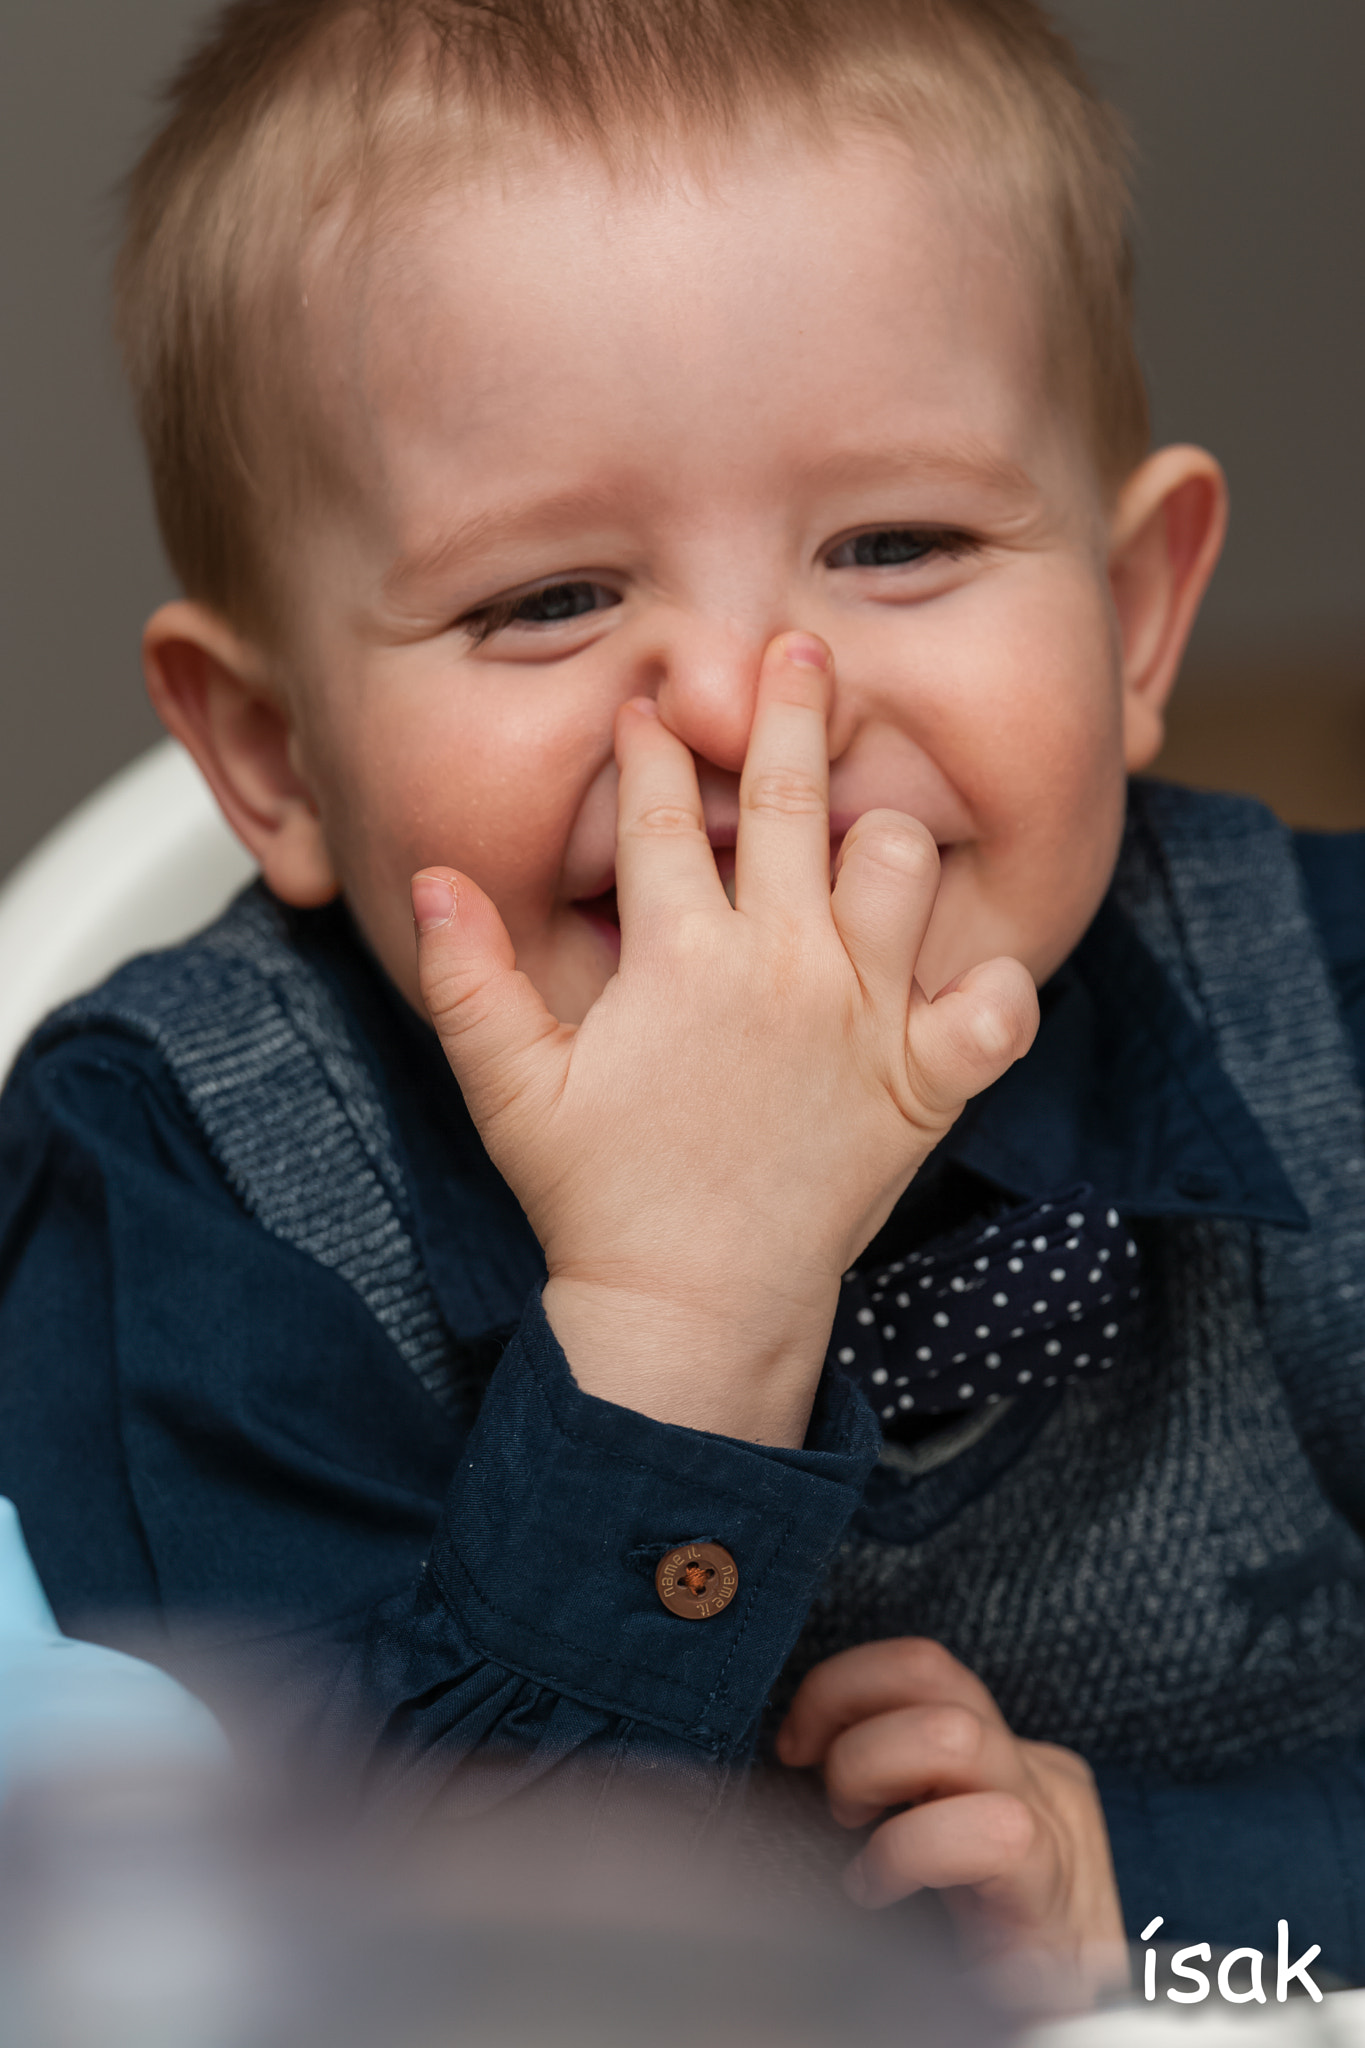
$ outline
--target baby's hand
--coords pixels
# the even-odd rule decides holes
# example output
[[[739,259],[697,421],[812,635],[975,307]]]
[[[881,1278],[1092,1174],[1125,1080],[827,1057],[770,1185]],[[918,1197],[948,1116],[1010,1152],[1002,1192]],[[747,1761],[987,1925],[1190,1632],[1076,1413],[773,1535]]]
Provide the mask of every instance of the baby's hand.
[[[841,1274],[881,1225],[902,1189],[972,1095],[996,1078],[1030,1043],[1038,1016],[1032,981],[1016,961],[978,965],[931,1003],[913,977],[938,885],[938,853],[926,828],[899,812],[867,812],[847,834],[831,891],[828,798],[829,655],[822,643],[789,633],[766,650],[741,784],[733,909],[709,846],[693,756],[645,698],[624,705],[617,718],[619,970],[578,1028],[558,1024],[516,961],[495,905],[466,877],[431,869],[413,878],[423,996],[487,1149],[525,1209],[547,1256],[546,1313],[584,1390],[662,1419],[771,1443],[801,1443],[832,1324]]]
[[[904,1638],[864,1644],[821,1663],[803,1680],[776,1740],[784,1765],[821,1768],[832,1814],[846,1828],[864,1828],[889,1808],[903,1808],[877,1827],[846,1873],[846,1888],[859,1903],[877,1908],[926,1887],[944,1890],[971,1949],[991,1962],[1005,1994],[1025,2004],[1059,2009],[1089,2003],[1098,1987],[1128,1982],[1123,1925],[1104,1817],[1088,1765],[1070,1750],[1013,1736],[987,1688],[939,1644],[925,1639]]]

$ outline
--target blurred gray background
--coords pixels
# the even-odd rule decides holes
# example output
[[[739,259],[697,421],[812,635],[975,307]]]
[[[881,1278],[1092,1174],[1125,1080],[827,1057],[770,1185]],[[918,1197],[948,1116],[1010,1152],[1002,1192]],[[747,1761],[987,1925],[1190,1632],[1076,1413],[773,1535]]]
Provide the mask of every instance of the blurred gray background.
[[[1365,825],[1365,274],[1365,0],[1067,0],[1058,9],[1107,93],[1128,113],[1141,147],[1141,328],[1160,438],[1201,440],[1227,464],[1234,496],[1233,532],[1186,670],[1183,711],[1167,759],[1172,773],[1257,788],[1297,822]],[[4,219],[0,377],[3,411],[3,572],[0,576],[0,876],[88,791],[151,742],[157,730],[142,698],[137,650],[141,620],[173,587],[156,539],[144,480],[107,333],[106,281],[115,217],[111,191],[153,118],[153,91],[210,10],[204,0],[0,0],[0,199]]]

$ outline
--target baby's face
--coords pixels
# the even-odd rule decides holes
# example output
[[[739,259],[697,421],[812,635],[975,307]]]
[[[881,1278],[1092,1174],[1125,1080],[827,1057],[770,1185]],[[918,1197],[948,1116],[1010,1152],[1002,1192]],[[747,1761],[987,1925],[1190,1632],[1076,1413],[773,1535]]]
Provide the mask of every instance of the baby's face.
[[[352,498],[299,536],[295,753],[349,901],[390,976],[417,1003],[407,885],[414,869],[436,863],[468,872],[498,904],[524,968],[559,1018],[579,1020],[616,969],[614,712],[644,693],[693,754],[721,875],[732,872],[739,784],[763,646],[790,627],[818,633],[832,648],[837,684],[829,728],[831,851],[864,809],[892,806],[924,821],[943,851],[943,881],[919,974],[930,991],[978,960],[1010,952],[1042,979],[1069,953],[1106,890],[1122,822],[1126,737],[1103,496],[1075,415],[1048,389],[1037,291],[999,231],[889,139],[851,140],[835,154],[775,142],[700,180],[681,165],[651,184],[611,179],[586,156],[546,157],[437,202],[369,258],[363,293],[312,283],[309,316],[337,442],[358,484]]]

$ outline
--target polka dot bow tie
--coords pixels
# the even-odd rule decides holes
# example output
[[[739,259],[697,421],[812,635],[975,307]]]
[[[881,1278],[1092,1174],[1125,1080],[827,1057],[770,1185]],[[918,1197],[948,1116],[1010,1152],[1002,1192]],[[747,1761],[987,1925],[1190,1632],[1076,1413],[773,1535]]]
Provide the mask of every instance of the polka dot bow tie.
[[[845,1274],[829,1355],[862,1388],[884,1424],[979,1408],[1005,1398],[1108,1372],[1119,1362],[1140,1293],[1136,1247],[1115,1210],[1084,1185],[1062,1196],[1003,1212],[990,1221],[928,1244],[884,1267]]]

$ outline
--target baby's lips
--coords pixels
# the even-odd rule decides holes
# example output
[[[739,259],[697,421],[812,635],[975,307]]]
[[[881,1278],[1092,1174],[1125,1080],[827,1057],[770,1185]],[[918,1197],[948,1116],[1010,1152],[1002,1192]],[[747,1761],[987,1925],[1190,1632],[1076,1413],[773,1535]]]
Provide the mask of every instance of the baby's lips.
[[[615,922],[615,866],[613,862],[593,878],[595,885],[583,889],[571,899],[575,907],[594,915],[607,915]],[[722,825],[719,835],[711,840],[712,850],[720,880],[732,905],[735,901],[736,849],[734,832]],[[841,825],[837,832],[832,832],[830,840],[830,882],[832,888],[837,877],[847,828]]]
[[[619,932],[619,911],[615,888],[611,887],[592,897],[575,899],[575,908],[597,925],[610,927]]]
[[[587,886],[575,891],[571,901],[579,908],[597,905],[601,899],[614,894],[616,883],[616,869],[614,859],[591,874]],[[722,883],[729,885],[733,880],[735,861],[735,836],[734,829],[723,824],[708,834]]]

